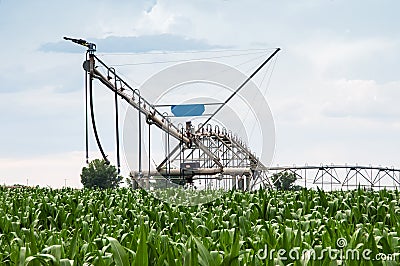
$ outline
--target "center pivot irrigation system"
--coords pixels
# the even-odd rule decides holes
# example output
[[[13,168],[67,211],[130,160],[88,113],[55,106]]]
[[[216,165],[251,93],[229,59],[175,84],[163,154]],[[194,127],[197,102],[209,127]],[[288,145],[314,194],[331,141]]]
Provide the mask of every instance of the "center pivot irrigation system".
[[[281,49],[277,47],[251,75],[250,74],[224,102],[214,103],[217,107],[213,113],[207,115],[205,122],[194,126],[191,121],[187,121],[185,126],[174,124],[165,113],[159,112],[157,105],[152,104],[142,97],[138,89],[134,89],[118,75],[113,67],[109,67],[95,55],[96,45],[85,40],[63,37],[65,39],[88,48],[83,66],[85,71],[86,89],[86,160],[88,164],[88,113],[89,109],[95,139],[99,149],[105,161],[109,162],[100,141],[96,126],[93,103],[93,83],[95,79],[115,93],[116,124],[117,158],[118,172],[120,168],[119,133],[118,116],[118,98],[120,97],[132,107],[138,111],[138,146],[137,150],[138,164],[138,169],[131,172],[134,187],[141,186],[148,189],[154,182],[157,188],[162,188],[164,183],[167,188],[171,184],[182,186],[194,186],[195,181],[203,181],[203,188],[220,189],[233,189],[250,190],[261,187],[271,188],[272,184],[267,174],[269,168],[264,165],[242,140],[225,128],[210,124],[215,116]],[[155,169],[142,169],[142,159],[142,141],[145,141],[142,132],[141,116],[145,116],[147,125],[156,127],[166,133],[169,142],[170,137],[178,141],[178,145],[168,151],[164,159],[156,165]],[[99,66],[106,71],[108,75],[104,75],[98,70]],[[189,106],[180,105],[183,109]],[[150,153],[148,160],[150,166]]]
[[[195,187],[195,182],[202,184],[202,188],[209,189],[232,189],[249,190],[275,187],[270,178],[274,174],[286,172],[294,174],[297,179],[296,184],[308,187],[318,187],[324,189],[348,189],[359,187],[370,189],[400,189],[400,169],[390,168],[385,167],[336,165],[267,167],[250,149],[245,142],[224,127],[220,127],[213,118],[234,98],[239,96],[238,92],[281,50],[277,47],[256,70],[250,75],[223,101],[217,103],[170,105],[173,114],[179,109],[184,112],[191,109],[207,117],[204,122],[195,126],[191,121],[187,121],[185,126],[172,122],[168,114],[159,110],[163,105],[152,104],[143,97],[138,89],[134,89],[118,75],[113,67],[109,67],[95,55],[96,45],[85,40],[64,37],[65,40],[87,47],[86,59],[82,65],[85,71],[86,131],[86,160],[88,164],[89,152],[88,138],[89,116],[89,111],[95,139],[98,147],[105,161],[109,162],[100,141],[95,122],[93,96],[93,80],[98,80],[115,94],[115,112],[116,152],[118,172],[120,171],[120,151],[118,105],[119,96],[138,112],[138,124],[137,169],[130,172],[134,189],[140,186],[145,189],[164,188],[182,186]],[[150,150],[151,137],[149,129],[155,127],[164,132],[166,149],[164,159],[151,168],[151,151],[147,152],[148,158],[143,158],[144,154],[142,144],[147,141],[147,146]],[[197,111],[207,104],[217,106],[211,114],[204,115]],[[144,116],[148,125],[149,138],[145,138],[142,132],[143,128],[142,121]],[[177,143],[174,148],[170,149],[171,140]],[[143,161],[147,159],[148,167],[143,167]],[[100,68],[106,71],[106,76],[100,72]],[[162,145],[159,140],[156,145]]]

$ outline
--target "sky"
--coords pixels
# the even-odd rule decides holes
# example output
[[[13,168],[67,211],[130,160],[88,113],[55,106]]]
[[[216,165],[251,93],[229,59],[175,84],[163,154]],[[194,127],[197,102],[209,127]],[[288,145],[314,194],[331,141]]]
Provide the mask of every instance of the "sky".
[[[81,67],[85,50],[63,41],[62,36],[82,38],[95,42],[99,53],[144,53],[154,51],[181,51],[225,49],[281,48],[265,97],[273,114],[275,124],[276,146],[273,165],[340,164],[379,165],[400,168],[400,106],[397,101],[400,97],[400,34],[398,30],[400,3],[396,1],[350,1],[332,0],[328,1],[216,0],[190,1],[183,0],[59,1],[42,0],[38,1],[0,0],[0,130],[0,183],[10,185],[15,183],[55,187],[67,186],[80,187],[80,172],[85,163],[84,120],[84,75]],[[135,86],[144,81],[151,71],[145,73],[137,67],[122,71]],[[112,129],[103,125],[102,137],[110,157],[114,154]],[[98,115],[110,118],[111,109],[106,106],[105,94],[100,96]],[[94,141],[90,140],[91,160],[99,156]],[[114,57],[115,64],[120,59]]]

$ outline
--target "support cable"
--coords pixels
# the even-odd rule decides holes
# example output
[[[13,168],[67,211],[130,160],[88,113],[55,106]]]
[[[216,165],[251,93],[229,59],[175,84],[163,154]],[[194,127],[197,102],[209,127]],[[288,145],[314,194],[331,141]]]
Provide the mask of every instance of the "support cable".
[[[270,61],[280,50],[280,48],[277,48],[258,68],[241,84],[231,96],[227,98],[223,104],[206,120],[201,127],[198,128],[197,132],[199,132],[201,128],[209,122],[210,122],[213,117],[231,100],[250,80]]]
[[[246,53],[241,54],[227,55],[216,56],[191,58],[187,59],[171,60],[158,61],[144,62],[135,63],[115,64],[110,65],[112,66],[121,67],[126,66],[130,66],[149,65],[159,64],[174,63],[178,63],[187,62],[195,60],[208,60],[215,59],[228,58],[241,56],[259,54],[263,52],[258,52]]]
[[[260,51],[265,52],[269,50],[271,50],[271,48],[265,49],[267,48],[253,48],[251,49],[226,49],[210,50],[206,50],[184,51],[161,51],[139,52],[121,53],[107,52],[99,53],[100,56],[134,56],[153,55],[166,55],[187,54],[215,53],[238,52],[251,52]]]

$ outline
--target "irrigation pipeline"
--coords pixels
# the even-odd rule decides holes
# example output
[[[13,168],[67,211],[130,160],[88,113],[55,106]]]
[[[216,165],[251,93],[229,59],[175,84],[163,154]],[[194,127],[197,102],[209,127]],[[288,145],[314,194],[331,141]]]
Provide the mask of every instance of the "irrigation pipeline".
[[[110,83],[108,79],[101,74],[97,69],[94,69],[93,74],[94,77],[111,90],[116,93],[126,101],[133,107],[146,117],[148,122],[155,125],[165,132],[170,132],[172,136],[179,140],[182,138],[185,143],[189,143],[190,139],[185,136],[181,136],[177,127],[172,123],[166,123],[166,118],[152,105],[142,97],[137,89],[135,90],[131,89],[133,92],[133,96],[129,95],[124,92],[122,88],[120,89],[114,87],[114,84]],[[123,84],[127,84],[117,75],[116,76]]]

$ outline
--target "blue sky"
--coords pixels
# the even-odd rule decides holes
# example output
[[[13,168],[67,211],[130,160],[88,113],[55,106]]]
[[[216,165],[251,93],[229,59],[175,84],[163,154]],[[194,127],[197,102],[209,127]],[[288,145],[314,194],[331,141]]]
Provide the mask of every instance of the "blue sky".
[[[0,122],[1,126],[0,151],[0,183],[26,183],[27,177],[30,184],[61,186],[65,181],[72,186],[79,186],[79,174],[84,163],[84,136],[83,75],[81,66],[85,51],[62,41],[63,36],[85,38],[96,42],[100,52],[144,52],[152,50],[203,50],[225,47],[243,49],[282,47],[266,98],[274,115],[276,126],[276,150],[274,164],[286,165],[290,164],[349,163],[383,165],[400,167],[400,128],[398,100],[400,96],[400,34],[398,30],[400,3],[396,1],[264,1],[260,0],[194,1],[175,0],[165,1],[99,1],[21,1],[1,0],[0,5]],[[132,69],[129,77],[134,80],[137,73]],[[112,131],[104,129],[105,139]],[[106,110],[100,110],[100,114],[107,116]],[[113,145],[108,145],[110,153]]]

